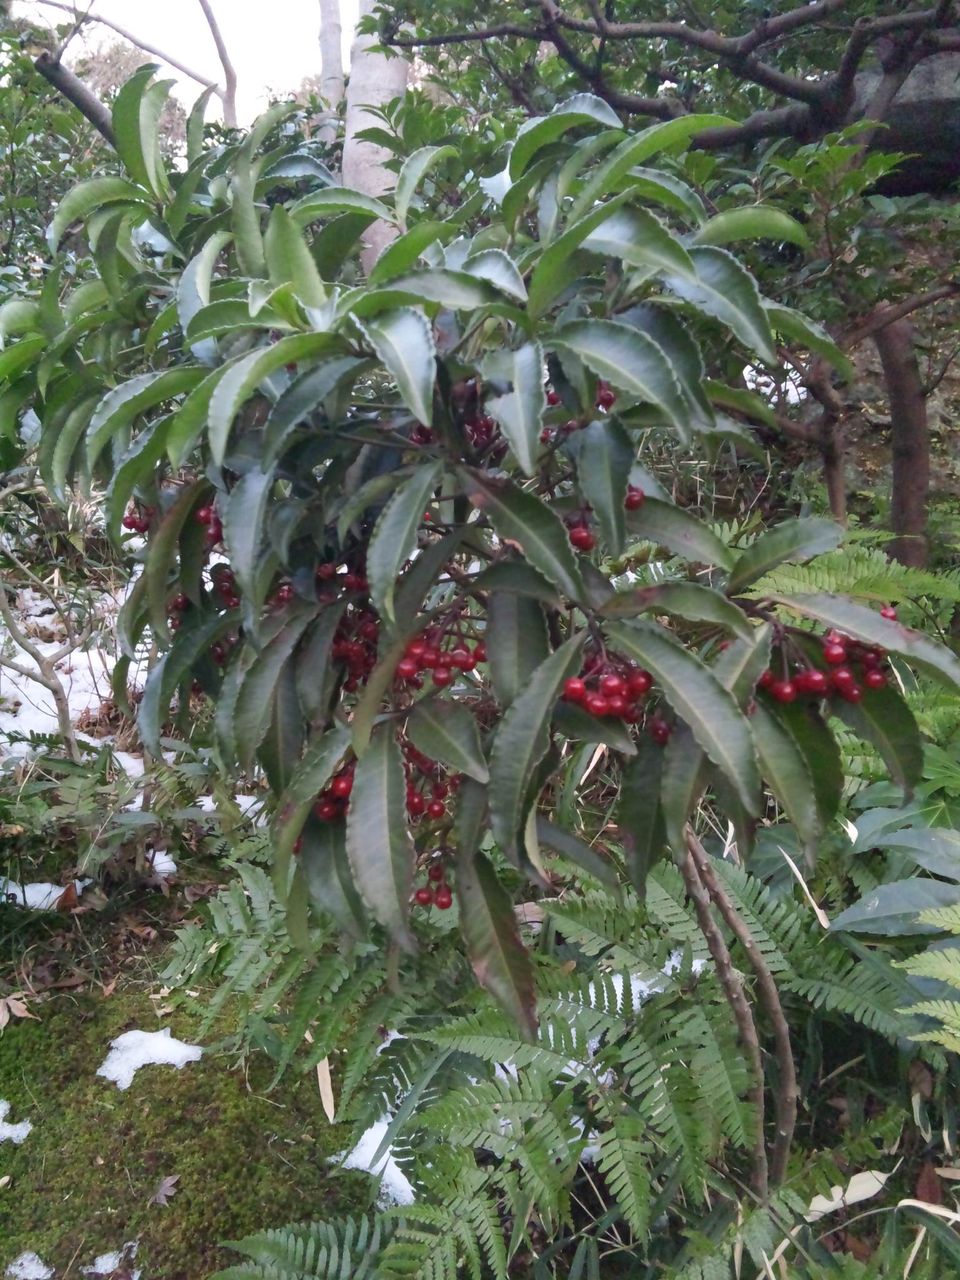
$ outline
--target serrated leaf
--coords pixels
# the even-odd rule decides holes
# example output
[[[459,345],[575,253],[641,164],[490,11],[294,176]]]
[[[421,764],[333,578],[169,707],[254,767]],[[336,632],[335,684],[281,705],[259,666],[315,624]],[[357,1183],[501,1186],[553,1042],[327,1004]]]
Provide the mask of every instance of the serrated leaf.
[[[793,737],[764,706],[758,703],[750,719],[761,772],[781,807],[795,828],[809,859],[815,855],[819,841],[823,833],[813,780],[805,758]]]
[[[879,833],[873,841],[874,846],[890,851],[906,854],[915,864],[934,875],[949,880],[960,881],[960,832],[950,828],[900,828],[888,833]]]
[[[811,619],[867,644],[885,649],[947,683],[960,687],[960,662],[950,649],[897,621],[886,619],[870,608],[838,595],[820,593],[789,596],[774,595],[769,598],[789,611]]]
[[[465,272],[442,268],[424,268],[391,279],[376,290],[357,290],[343,297],[338,309],[340,315],[350,314],[361,319],[406,304],[434,303],[451,310],[473,311],[485,306],[503,305],[503,299],[499,291],[489,281]]]
[[[553,607],[559,607],[560,600],[555,588],[539,572],[520,560],[500,560],[484,569],[474,580],[474,584],[477,589],[491,592],[507,592],[531,597]]]
[[[777,427],[776,414],[760,395],[742,388],[733,388],[711,379],[704,379],[703,388],[711,403],[720,405],[721,407],[734,410],[748,417],[772,427]]]
[[[347,726],[335,724],[325,733],[311,742],[294,770],[286,788],[278,801],[271,823],[271,846],[274,862],[274,886],[281,900],[285,896],[293,848],[317,795],[333,775],[350,745],[350,731]]]
[[[716,566],[729,569],[735,560],[735,555],[704,522],[671,503],[647,497],[643,505],[628,516],[628,530],[632,538],[645,540],[660,545],[689,562]]]
[[[490,760],[490,788],[497,801],[490,814],[493,834],[506,856],[515,862],[519,860],[518,841],[526,817],[527,793],[536,768],[548,750],[550,718],[562,683],[572,672],[578,662],[585,636],[577,635],[572,637],[538,666],[503,717],[494,737]]]
[[[315,262],[299,230],[283,206],[278,204],[272,210],[264,240],[266,263],[270,281],[277,285],[292,282],[298,298],[308,307],[321,307],[327,299],[328,291],[321,278]]]
[[[723,211],[709,219],[694,233],[693,240],[694,244],[718,246],[745,240],[770,239],[794,244],[802,248],[809,248],[810,240],[803,226],[788,214],[771,206],[755,205]]]
[[[337,186],[312,192],[289,207],[290,217],[299,228],[316,220],[343,213],[363,213],[374,219],[381,219],[392,224],[395,220],[394,212],[384,203],[372,197],[350,189]]]
[[[613,718],[603,719],[591,715],[580,706],[562,701],[554,709],[553,721],[558,730],[566,737],[592,743],[607,745],[624,755],[631,756],[636,754],[637,748],[627,727],[620,721]]]
[[[364,935],[366,923],[362,903],[354,885],[347,858],[344,823],[321,822],[310,815],[303,828],[300,837],[302,844],[299,855],[299,860],[310,901],[317,910],[329,914],[346,935],[356,941]]]
[[[792,308],[765,301],[764,306],[771,325],[774,330],[823,358],[834,367],[844,380],[851,381],[856,377],[856,370],[847,356],[843,353],[823,327]]]
[[[117,150],[124,167],[136,183],[152,192],[158,200],[169,195],[169,185],[160,151],[158,124],[173,81],[150,84],[160,64],[151,64],[142,68],[121,87],[114,101],[111,115]]]
[[[103,450],[113,437],[130,425],[142,412],[193,388],[204,379],[205,373],[202,369],[181,367],[138,375],[110,391],[102,399],[91,417],[87,433],[87,459],[90,470],[94,468]]]
[[[294,614],[274,638],[270,640],[258,654],[246,673],[238,693],[234,711],[234,728],[241,766],[248,772],[251,768],[255,754],[269,727],[273,695],[282,671],[290,659],[303,634],[315,615],[315,609],[307,607]]]
[[[105,177],[91,179],[74,186],[60,203],[55,211],[48,233],[48,242],[52,249],[56,249],[61,239],[73,222],[85,219],[95,211],[108,204],[120,202],[143,205],[145,214],[151,209],[147,191],[121,178]]]
[[[522,470],[529,476],[536,474],[543,412],[546,406],[543,382],[543,353],[538,343],[530,343],[506,354],[505,363],[498,364],[498,369],[512,384],[512,391],[487,399],[485,409],[497,422]]]
[[[204,494],[209,492],[208,485],[196,483],[182,489],[174,502],[164,515],[150,539],[144,572],[151,624],[154,634],[162,641],[169,637],[167,625],[167,600],[172,570],[176,561],[181,533]]]
[[[755,351],[768,363],[776,364],[777,356],[769,319],[763,306],[754,277],[730,254],[721,249],[705,246],[691,248],[690,253],[696,272],[695,278],[688,276],[672,276],[664,281],[675,295],[726,325],[749,349]]]
[[[626,867],[630,882],[642,900],[645,896],[647,875],[665,853],[666,834],[661,803],[661,781],[665,751],[648,738],[642,738],[639,744],[637,756],[623,770],[616,820],[624,850]]]
[[[152,668],[144,686],[142,697],[137,710],[137,723],[143,742],[155,757],[161,757],[160,735],[174,692],[191,674],[193,665],[208,648],[235,627],[237,622],[236,611],[230,611],[223,614],[206,618],[178,633],[176,644]]]
[[[510,896],[500,883],[492,866],[483,853],[465,852],[457,861],[456,892],[460,909],[460,924],[472,968],[479,984],[488,991],[517,1025],[523,1039],[533,1043],[537,1032],[537,1014],[533,964],[520,936]]]
[[[874,934],[884,937],[892,937],[938,933],[941,928],[920,918],[920,913],[936,908],[952,907],[960,903],[960,885],[924,878],[914,878],[880,885],[838,915],[830,924],[831,933],[843,931]]]
[[[621,127],[621,122],[609,104],[593,94],[582,93],[570,97],[557,106],[549,115],[528,120],[520,127],[510,155],[509,173],[512,180],[516,181],[539,151],[573,128],[582,126],[599,125],[616,129]]]
[[[347,818],[347,854],[357,889],[372,915],[404,949],[411,951],[416,948],[408,924],[416,852],[407,826],[405,803],[406,788],[402,757],[391,725],[385,723],[374,730],[368,748],[357,763]]]
[[[425,506],[440,480],[441,464],[435,463],[417,469],[398,489],[384,508],[373,530],[367,553],[367,574],[369,578],[371,599],[379,614],[391,624],[395,622],[394,597],[399,571],[416,549],[418,529],[423,520]]]
[[[764,531],[748,548],[739,555],[731,570],[727,587],[728,595],[736,594],[771,570],[786,562],[801,563],[837,548],[845,537],[843,528],[834,521],[811,517],[787,521]]]
[[[485,637],[491,681],[494,692],[502,708],[506,708],[526,685],[530,676],[549,653],[545,616],[537,599],[514,593],[495,590],[489,596]]]
[[[919,730],[913,713],[896,689],[889,687],[876,690],[866,690],[861,703],[848,703],[838,698],[831,706],[831,712],[842,720],[859,736],[874,746],[886,765],[892,777],[903,788],[907,799],[921,778],[923,769],[923,751]]]
[[[370,361],[350,356],[344,356],[331,359],[308,369],[297,377],[281,395],[270,411],[264,430],[261,462],[263,466],[270,466],[285,449],[291,433],[331,395],[354,380],[370,367]]]
[[[538,498],[507,481],[490,480],[484,473],[460,468],[459,473],[470,501],[488,517],[500,538],[518,545],[532,565],[539,570],[566,595],[574,601],[582,598],[584,591],[583,581],[562,521]]]
[[[815,801],[821,828],[825,831],[838,812],[843,789],[843,766],[839,747],[834,736],[815,708],[798,703],[790,704],[777,704],[768,711],[792,737],[805,761],[813,783]]]
[[[451,145],[426,146],[412,152],[404,161],[400,171],[394,195],[394,205],[396,218],[403,226],[412,199],[425,174],[445,159],[456,155],[456,148]]]
[[[620,879],[616,867],[609,857],[570,832],[559,827],[539,815],[536,820],[536,835],[539,842],[578,866],[617,894],[620,888]]]
[[[220,253],[232,239],[232,233],[228,231],[217,231],[205,240],[202,247],[184,268],[177,287],[176,302],[178,315],[181,327],[185,332],[193,319],[201,309],[210,303],[210,291],[213,268]]]
[[[610,627],[611,638],[619,649],[650,671],[670,706],[689,727],[699,745],[730,781],[740,801],[749,813],[757,812],[760,779],[749,724],[733,696],[720,682],[714,673],[664,629],[653,624],[640,622],[629,625],[619,624]]]
[[[714,623],[746,639],[751,637],[753,629],[745,614],[717,591],[696,583],[680,582],[667,582],[660,585],[618,592],[597,611],[604,617],[617,618],[636,616],[645,612],[667,613],[691,621]]]
[[[462,269],[465,273],[486,281],[493,285],[500,291],[522,302],[527,300],[527,290],[519,270],[507,253],[500,249],[490,248],[474,253],[464,261]]]
[[[153,476],[156,465],[165,452],[167,430],[170,424],[170,418],[165,418],[154,424],[139,434],[119,461],[107,491],[106,508],[106,524],[108,536],[113,540],[119,539],[122,519],[128,502],[135,488]]]
[[[230,563],[243,595],[258,602],[258,576],[261,566],[260,552],[267,509],[275,478],[272,471],[264,472],[254,467],[241,476],[225,501],[221,501],[224,538],[230,552]]]
[[[572,269],[570,261],[589,234],[615,213],[625,201],[626,196],[621,196],[596,207],[580,219],[568,225],[564,231],[549,244],[539,257],[531,275],[528,287],[528,308],[531,315],[535,317],[543,314],[557,295],[567,290],[576,278],[576,272]]]
[[[590,319],[563,325],[554,334],[553,345],[569,349],[595,373],[615,387],[644,403],[655,405],[683,439],[689,438],[689,409],[676,375],[662,348],[643,332],[619,321]]]
[[[571,436],[570,444],[576,465],[578,488],[594,510],[610,554],[618,557],[622,552],[626,534],[624,503],[636,449],[626,429],[616,419],[595,420]]]
[[[360,326],[362,331],[383,364],[396,382],[402,400],[418,420],[425,425],[431,425],[433,413],[433,391],[436,373],[436,349],[431,327],[424,314],[409,307],[387,313]]]
[[[442,762],[458,772],[464,773],[482,783],[489,782],[489,771],[483,751],[476,718],[465,704],[441,698],[424,698],[416,704],[406,723],[406,732],[415,746],[429,757]]]
[[[684,246],[653,214],[639,208],[623,206],[605,220],[582,241],[582,248],[589,252],[616,258],[629,265],[682,274],[694,274],[694,267]]]
[[[305,719],[313,721],[324,713],[329,703],[335,674],[330,663],[330,653],[334,637],[347,603],[346,598],[321,608],[315,627],[300,651],[297,664],[297,684],[300,703]]]

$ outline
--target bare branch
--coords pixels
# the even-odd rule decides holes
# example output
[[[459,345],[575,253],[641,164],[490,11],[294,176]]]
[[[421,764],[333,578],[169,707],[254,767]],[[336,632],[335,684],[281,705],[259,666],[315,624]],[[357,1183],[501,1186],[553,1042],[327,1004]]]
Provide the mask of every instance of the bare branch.
[[[946,299],[960,295],[960,280],[945,283],[921,294],[912,295],[898,303],[878,307],[838,339],[838,343],[844,350],[850,350],[866,339],[875,335],[885,327],[919,310]]]
[[[116,146],[110,111],[74,73],[60,63],[49,52],[43,51],[35,61],[35,68],[52,86],[76,107],[82,114],[112,146]]]
[[[198,0],[213,38],[224,75],[224,90],[221,96],[224,110],[224,123],[229,127],[237,127],[236,100],[237,77],[216,18],[208,0]]]

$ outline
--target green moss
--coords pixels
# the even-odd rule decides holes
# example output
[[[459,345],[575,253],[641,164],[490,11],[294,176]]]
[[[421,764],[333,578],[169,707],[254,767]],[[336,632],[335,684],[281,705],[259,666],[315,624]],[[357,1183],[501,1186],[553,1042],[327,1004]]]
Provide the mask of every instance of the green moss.
[[[175,1036],[191,1041],[191,1018],[179,1013],[158,1021],[152,1003],[144,994],[119,991],[107,999],[84,997],[41,1008],[42,1021],[12,1023],[0,1036],[0,1098],[12,1103],[11,1121],[30,1120],[35,1127],[23,1145],[0,1144],[0,1173],[12,1181],[0,1192],[0,1270],[23,1250],[33,1250],[59,1272],[134,1239],[140,1242],[137,1264],[149,1280],[200,1280],[231,1260],[221,1243],[269,1226],[368,1207],[372,1181],[363,1174],[339,1174],[327,1159],[346,1144],[346,1133],[326,1122],[313,1077],[289,1078],[268,1096],[263,1092],[273,1070],[269,1061],[253,1059],[242,1073],[211,1054],[181,1070],[159,1065],[141,1069],[126,1092],[95,1075],[112,1038],[131,1027],[148,1030],[170,1025]],[[179,1174],[176,1193],[165,1208],[148,1203],[162,1178]]]

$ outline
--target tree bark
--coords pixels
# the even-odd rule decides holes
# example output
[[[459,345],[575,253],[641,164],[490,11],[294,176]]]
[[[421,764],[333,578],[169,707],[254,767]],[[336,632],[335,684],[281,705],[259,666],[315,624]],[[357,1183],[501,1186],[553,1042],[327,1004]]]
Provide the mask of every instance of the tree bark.
[[[342,40],[340,0],[320,0],[320,30],[319,39],[321,60],[320,95],[326,106],[327,114],[318,132],[319,139],[329,144],[335,141],[337,131],[336,122],[337,113],[344,96],[345,84],[342,57]]]
[[[48,53],[44,52],[37,57],[34,65],[39,73],[68,100],[69,100],[112,146],[116,145],[109,108],[97,98],[81,80]]]
[[[896,537],[889,547],[890,556],[906,565],[921,567],[926,564],[928,552],[927,525],[930,476],[930,445],[926,400],[914,343],[914,331],[908,320],[900,319],[879,330],[874,336],[886,383],[892,423],[892,497],[891,524]]]
[[[225,125],[232,128],[237,127],[236,101],[237,77],[215,15],[208,0],[198,0],[214,41],[224,76],[224,91],[222,97]]]
[[[346,123],[343,158],[343,181],[345,186],[372,196],[380,196],[395,186],[396,176],[385,164],[392,156],[388,149],[358,138],[357,133],[372,127],[382,127],[382,122],[369,108],[381,108],[405,92],[408,66],[404,57],[390,57],[372,51],[377,42],[376,37],[356,34],[351,51],[350,73],[346,95]],[[365,272],[369,271],[385,248],[397,236],[397,228],[378,220],[365,233],[361,258]],[[359,14],[361,18],[373,12],[377,0],[361,0]]]

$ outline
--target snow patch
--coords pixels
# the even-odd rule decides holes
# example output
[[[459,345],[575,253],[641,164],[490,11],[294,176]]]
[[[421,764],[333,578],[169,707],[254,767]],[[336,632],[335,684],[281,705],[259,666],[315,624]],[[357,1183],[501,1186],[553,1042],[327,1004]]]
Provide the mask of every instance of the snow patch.
[[[25,908],[35,910],[53,910],[59,900],[69,887],[45,882],[38,882],[22,885],[12,880],[2,879],[0,883],[0,899]],[[72,882],[78,896],[91,881],[87,879],[79,879]]]
[[[46,1265],[35,1252],[24,1252],[12,1261],[6,1269],[5,1275],[13,1280],[50,1280],[54,1275],[54,1269]]]
[[[111,1276],[123,1266],[129,1264],[137,1254],[138,1242],[126,1242],[121,1250],[111,1253],[107,1253],[97,1256],[91,1265],[81,1267],[81,1274],[101,1280]],[[141,1270],[130,1271],[131,1280],[140,1280]]]
[[[189,1062],[199,1060],[202,1055],[201,1047],[187,1044],[173,1037],[168,1027],[156,1032],[133,1030],[125,1032],[112,1041],[110,1051],[96,1074],[114,1082],[123,1091],[130,1086],[136,1071],[147,1065],[156,1064],[170,1065],[180,1069]]]
[[[177,873],[177,864],[167,849],[157,849],[148,857],[153,873],[159,876],[171,876]]]
[[[9,1140],[18,1145],[25,1141],[34,1126],[28,1119],[16,1124],[6,1122],[6,1118],[11,1109],[11,1103],[0,1099],[0,1142]]]
[[[386,1116],[366,1130],[355,1147],[343,1160],[343,1168],[357,1170],[382,1177],[378,1202],[382,1207],[389,1205],[408,1205],[413,1203],[415,1198],[414,1188],[398,1165],[389,1147],[379,1159],[373,1160],[388,1129],[390,1117]]]

